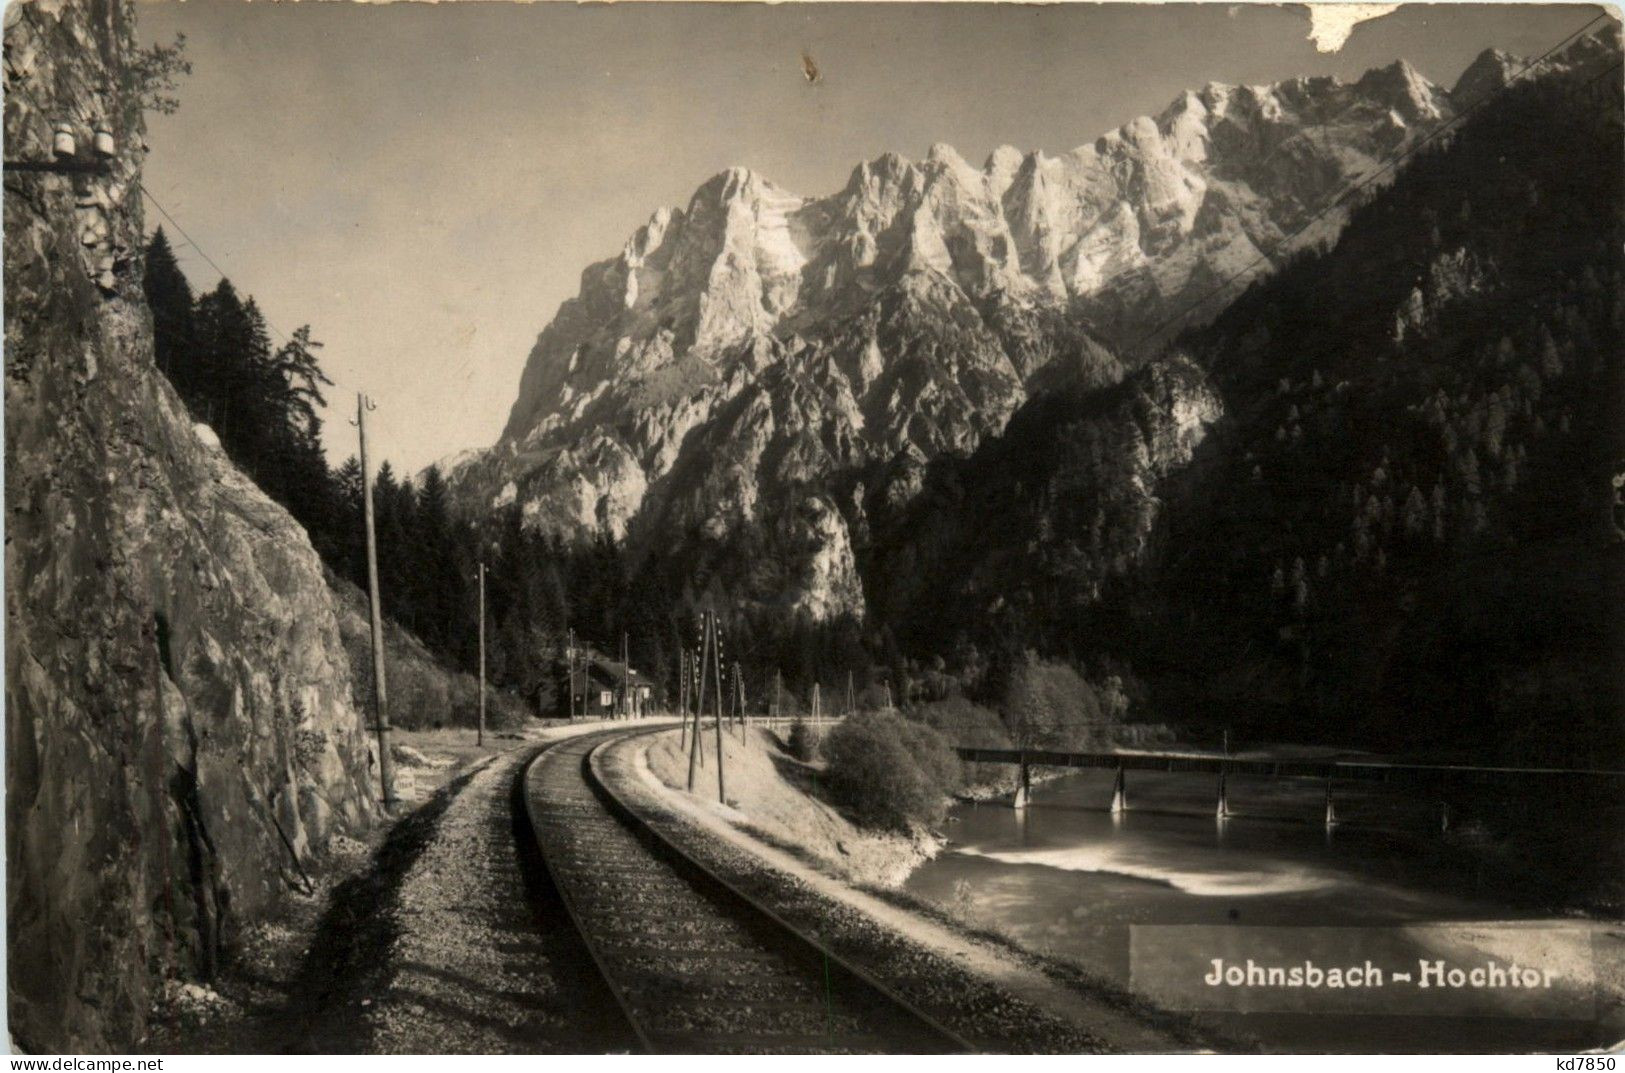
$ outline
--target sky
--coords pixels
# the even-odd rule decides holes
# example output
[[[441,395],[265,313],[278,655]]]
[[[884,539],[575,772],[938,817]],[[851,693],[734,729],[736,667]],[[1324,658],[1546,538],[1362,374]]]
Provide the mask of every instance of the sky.
[[[1015,4],[393,3],[137,0],[142,39],[165,43],[184,32],[192,73],[181,82],[177,113],[150,116],[144,184],[197,245],[171,234],[193,287],[211,289],[219,278],[200,250],[251,295],[282,334],[309,323],[331,378],[328,447],[335,463],[354,451],[348,424],[358,389],[374,397],[368,452],[409,474],[456,450],[493,444],[508,414],[529,349],[590,264],[614,255],[660,205],[682,206],[710,175],[743,164],[796,193],[817,197],[840,190],[855,164],[890,150],[918,160],[934,142],[948,142],[975,164],[1001,143],[1060,154],[1170,102],[1184,88],[1328,74],[1348,79],[1401,57],[1447,87],[1484,47],[1536,56],[1596,15],[1598,8],[1561,5],[1413,5],[1356,27],[1340,51],[1324,55],[1309,40],[1306,8],[1247,4]],[[819,81],[804,77],[803,55],[817,64]],[[167,222],[149,206],[148,229]]]

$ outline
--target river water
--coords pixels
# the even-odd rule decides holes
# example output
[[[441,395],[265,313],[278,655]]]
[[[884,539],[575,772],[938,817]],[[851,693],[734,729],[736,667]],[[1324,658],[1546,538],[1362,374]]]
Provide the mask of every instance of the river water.
[[[1007,801],[957,805],[950,817],[948,849],[913,873],[905,887],[1027,947],[1077,963],[1126,987],[1131,985],[1130,928],[1136,925],[1222,925],[1391,929],[1424,924],[1495,921],[1540,934],[1541,928],[1595,930],[1612,944],[1619,932],[1570,919],[1548,920],[1484,896],[1472,868],[1442,863],[1438,804],[1384,796],[1382,789],[1338,788],[1338,827],[1327,830],[1323,786],[1315,783],[1229,778],[1229,820],[1215,818],[1215,779],[1212,775],[1129,772],[1127,813],[1111,815],[1112,772],[1086,770],[1035,787],[1032,807],[1019,813]],[[1316,1012],[1210,1012],[1201,1016],[1272,1051],[1432,1051],[1574,1050],[1603,1044],[1615,1025],[1615,1010],[1600,1022],[1594,1009],[1560,1018],[1529,1015],[1529,1011],[1451,1016],[1410,1011],[1396,988],[1388,1012],[1340,1013],[1336,1001]]]

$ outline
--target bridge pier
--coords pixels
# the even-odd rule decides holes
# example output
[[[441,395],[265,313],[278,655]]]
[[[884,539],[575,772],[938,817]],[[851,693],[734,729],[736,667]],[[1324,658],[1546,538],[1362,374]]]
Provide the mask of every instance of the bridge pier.
[[[1019,767],[1019,777],[1018,786],[1012,802],[1012,808],[1019,810],[1023,810],[1027,808],[1030,802],[1030,769],[1028,764],[1023,761]]]
[[[1451,814],[1450,805],[1448,801],[1440,801],[1440,827],[1441,833],[1446,833],[1450,830]]]
[[[1230,814],[1228,808],[1226,773],[1222,768],[1218,774],[1216,816],[1221,819],[1228,818]]]
[[[1120,814],[1126,811],[1126,799],[1125,770],[1120,764],[1116,770],[1114,789],[1110,810],[1114,814]]]
[[[1325,825],[1329,828],[1335,826],[1338,822],[1336,817],[1332,777],[1328,776],[1326,780],[1325,793]]]

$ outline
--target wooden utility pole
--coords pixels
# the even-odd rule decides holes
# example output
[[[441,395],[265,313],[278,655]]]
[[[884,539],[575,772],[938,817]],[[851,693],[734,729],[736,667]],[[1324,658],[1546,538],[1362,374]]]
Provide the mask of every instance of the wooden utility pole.
[[[633,710],[629,670],[629,654],[628,635],[623,630],[623,671],[622,694],[622,710],[621,714],[623,718],[630,718]]]
[[[822,742],[821,710],[821,685],[815,680],[811,701],[811,727],[816,741]]]
[[[701,646],[694,651],[695,661],[691,670],[691,681],[703,681],[705,664],[704,631],[702,626]],[[697,737],[700,733],[700,722],[704,709],[704,702],[703,691],[694,696],[693,725],[692,734]],[[699,755],[699,766],[703,769],[706,763],[703,748]]]
[[[715,698],[717,778],[719,803],[726,804],[724,776],[723,727],[723,713],[721,683],[721,670],[720,637],[713,643],[714,677],[718,685]],[[717,631],[714,625],[713,634]]]
[[[680,749],[686,745],[687,726],[686,721],[687,689],[687,655],[686,648],[680,648],[679,659],[679,711],[683,716],[682,728],[680,734]]]
[[[485,641],[485,568],[482,560],[478,565],[479,625],[478,633],[479,641],[479,690],[477,736],[477,746],[483,746],[483,733],[485,724],[486,702],[485,670],[486,666]]]
[[[847,687],[847,701],[846,714],[849,716],[855,713],[855,704],[853,678],[853,673],[849,668]]]
[[[709,660],[712,638],[710,613],[705,611],[702,615],[702,630],[701,653],[699,667],[699,682],[697,687],[694,732],[690,740],[689,766],[687,788],[692,792],[695,786],[698,762],[701,751],[701,730],[700,717],[704,710],[705,690],[710,664]]]
[[[356,425],[359,436],[359,460],[362,477],[365,535],[370,604],[370,617],[374,686],[374,716],[379,745],[379,769],[383,803],[387,809],[395,803],[392,758],[390,752],[388,711],[380,594],[378,578],[372,479],[368,464],[364,414],[377,408],[374,403],[358,392]]]
[[[745,740],[747,724],[746,701],[741,664],[736,660],[733,665],[733,696],[734,702],[733,711],[737,717],[741,740]]]
[[[775,719],[782,718],[782,672],[776,669],[775,673],[773,714]]]
[[[575,686],[575,662],[576,656],[573,627],[568,630],[567,667],[567,691],[569,698],[569,716],[572,722],[576,717],[574,686]]]

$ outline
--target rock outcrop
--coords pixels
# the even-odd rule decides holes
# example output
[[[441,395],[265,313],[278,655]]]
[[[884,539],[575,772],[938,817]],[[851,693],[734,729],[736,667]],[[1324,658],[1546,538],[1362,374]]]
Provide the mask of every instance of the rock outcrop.
[[[357,832],[376,817],[368,740],[350,697],[350,672],[317,556],[300,526],[230,464],[207,426],[196,426],[153,363],[151,323],[139,280],[141,121],[131,4],[122,0],[36,1],[5,8],[5,136],[8,160],[50,161],[54,126],[68,123],[86,161],[98,126],[117,140],[105,174],[6,174],[5,208],[6,718],[7,907],[10,1026],[16,1042],[34,1051],[129,1051],[139,1044],[155,987],[165,977],[208,977],[242,924],[271,907],[336,832]]]
[[[1164,479],[1186,468],[1225,413],[1224,402],[1204,371],[1181,352],[1145,364],[1113,388],[1090,392],[1056,392],[1027,403],[1000,437],[992,438],[968,459],[942,458],[931,465],[914,503],[874,534],[866,570],[874,621],[896,631],[897,637],[915,651],[950,652],[968,637],[967,621],[996,634],[1000,623],[1063,623],[1099,603],[1111,586],[1131,581],[1149,564],[1165,510]]]
[[[1295,232],[1307,243],[1336,234],[1347,206],[1324,210],[1344,185],[1455,114],[1451,96],[1401,61],[1348,84],[1328,77],[1242,87],[1211,84],[1060,157],[1000,147],[979,169],[942,144],[917,163],[891,153],[857,166],[844,189],[828,198],[801,198],[744,169],[732,169],[703,184],[684,209],[659,209],[616,258],[593,265],[535,344],[506,428],[494,448],[454,465],[449,479],[465,507],[482,512],[518,504],[531,526],[575,540],[607,532],[640,554],[685,533],[726,547],[729,533],[775,524],[768,511],[807,517],[800,565],[776,580],[785,586],[740,594],[821,617],[864,611],[860,586],[842,586],[844,551],[869,523],[865,506],[905,504],[925,464],[940,455],[968,455],[1031,396],[1056,387],[1116,383],[1150,334],[1239,269],[1270,266]],[[860,480],[867,499],[846,494]]]

